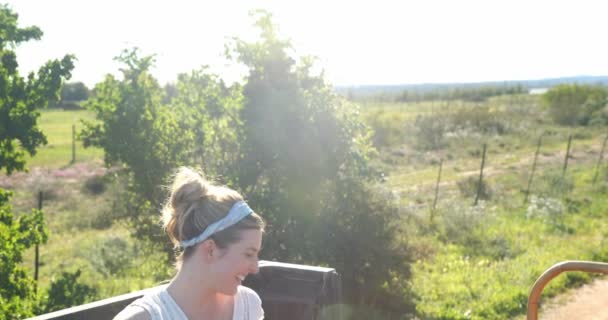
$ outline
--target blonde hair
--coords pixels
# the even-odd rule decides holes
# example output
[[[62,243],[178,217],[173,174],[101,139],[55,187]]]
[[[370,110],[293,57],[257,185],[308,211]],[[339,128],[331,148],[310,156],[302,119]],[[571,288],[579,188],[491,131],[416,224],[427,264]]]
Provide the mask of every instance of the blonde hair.
[[[182,167],[177,170],[170,190],[170,194],[162,210],[162,217],[163,227],[176,249],[180,242],[196,237],[206,229],[208,225],[224,217],[236,202],[244,200],[241,194],[236,191],[224,186],[215,185],[205,179],[203,173],[186,167]],[[265,224],[262,218],[257,213],[253,213],[234,225],[211,236],[218,247],[223,249],[240,240],[240,231],[248,229],[264,230]],[[177,255],[177,267],[192,254],[195,246],[186,249]]]

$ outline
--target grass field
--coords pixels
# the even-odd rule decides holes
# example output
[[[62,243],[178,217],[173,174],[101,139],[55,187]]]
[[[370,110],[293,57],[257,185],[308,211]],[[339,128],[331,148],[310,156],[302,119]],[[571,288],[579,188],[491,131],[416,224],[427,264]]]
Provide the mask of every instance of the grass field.
[[[33,167],[42,166],[50,168],[56,168],[68,165],[72,160],[72,126],[74,125],[77,133],[83,127],[81,120],[94,121],[94,114],[87,110],[72,111],[54,110],[43,110],[39,122],[41,129],[47,137],[48,144],[38,149],[36,155],[26,160],[29,167]],[[84,148],[81,142],[77,140],[75,149],[76,153],[76,162],[83,162],[103,158],[103,150],[96,148]]]
[[[535,96],[491,98],[477,124],[478,128],[503,122],[520,126],[501,134],[485,134],[473,130],[455,135],[447,133],[444,148],[426,149],[414,144],[417,133],[415,123],[420,116],[441,117],[450,112],[457,122],[460,109],[467,115],[481,105],[461,102],[428,102],[417,104],[371,104],[362,106],[362,113],[376,133],[386,136],[376,140],[380,156],[374,162],[384,172],[385,178],[377,187],[391,192],[401,203],[403,237],[395,240],[413,249],[413,278],[400,280],[400,286],[410,288],[415,295],[418,315],[421,319],[505,319],[524,314],[528,291],[537,276],[552,264],[567,259],[608,260],[608,201],[606,197],[608,182],[605,165],[601,165],[598,183],[591,184],[605,132],[604,128],[560,127],[550,122]],[[71,125],[82,119],[94,119],[88,111],[44,111],[41,118],[41,127],[50,140],[28,164],[33,169],[29,174],[20,173],[4,181],[15,193],[13,203],[21,212],[35,206],[35,190],[42,189],[48,194],[44,207],[50,232],[49,243],[42,247],[41,287],[45,288],[63,270],[82,269],[81,281],[97,290],[98,299],[146,287],[170,277],[171,268],[159,267],[163,258],[152,254],[129,237],[128,226],[111,220],[113,205],[123,186],[112,178],[112,172],[102,168],[103,151],[96,149],[84,149],[77,143],[77,162],[71,165]],[[488,144],[484,174],[489,196],[478,206],[472,206],[479,172],[481,159],[481,145]],[[565,288],[575,286],[591,279],[588,275],[574,273],[558,277],[546,290],[547,295],[555,295]],[[523,199],[539,135],[543,138],[529,203],[524,204]],[[440,158],[444,160],[436,210],[431,212]],[[568,138],[573,135],[567,172],[562,174]],[[29,267],[33,266],[33,252],[29,251],[25,263]],[[91,185],[104,185],[102,192],[91,192]]]

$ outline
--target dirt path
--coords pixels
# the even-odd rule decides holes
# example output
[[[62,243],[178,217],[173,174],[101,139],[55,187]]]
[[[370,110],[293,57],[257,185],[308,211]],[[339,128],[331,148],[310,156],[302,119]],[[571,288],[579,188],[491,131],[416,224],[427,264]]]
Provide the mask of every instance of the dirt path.
[[[608,320],[608,278],[597,279],[591,283],[565,293],[545,302],[541,309],[539,319],[548,320]]]

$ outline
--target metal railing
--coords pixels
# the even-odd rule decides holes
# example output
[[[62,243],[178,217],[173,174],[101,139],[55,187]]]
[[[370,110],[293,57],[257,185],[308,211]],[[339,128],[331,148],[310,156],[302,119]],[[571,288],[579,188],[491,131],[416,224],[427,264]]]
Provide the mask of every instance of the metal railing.
[[[266,320],[288,319],[293,320],[317,320],[322,312],[325,319],[328,315],[327,309],[331,311],[330,319],[342,319],[342,314],[339,307],[342,297],[340,275],[332,268],[328,268],[266,261],[260,261],[258,274],[248,276],[245,280],[244,285],[256,291],[262,300]],[[34,317],[28,320],[71,320],[76,319],[99,320],[111,319],[131,302],[141,297],[148,292],[158,288],[154,287],[54,312]]]
[[[608,274],[608,263],[585,261],[564,261],[554,265],[548,269],[537,279],[532,288],[528,299],[527,318],[529,320],[538,320],[538,307],[541,294],[545,286],[553,279],[564,272],[573,271],[582,271],[587,272]]]

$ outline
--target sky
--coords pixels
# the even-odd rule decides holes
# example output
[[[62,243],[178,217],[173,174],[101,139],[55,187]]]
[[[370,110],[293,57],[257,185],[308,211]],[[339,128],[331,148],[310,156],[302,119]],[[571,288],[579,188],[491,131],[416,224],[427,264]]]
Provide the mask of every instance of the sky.
[[[356,1],[324,0],[289,1],[233,0],[214,1],[198,0],[13,0],[6,2],[18,14],[20,27],[36,25],[45,33],[42,40],[23,44],[16,50],[22,73],[35,70],[47,60],[59,58],[68,53],[75,54],[78,60],[71,81],[81,81],[91,88],[108,73],[119,74],[120,65],[112,59],[124,49],[137,47],[145,54],[156,54],[156,64],[152,72],[161,83],[174,82],[178,74],[191,71],[205,65],[229,82],[239,80],[245,70],[224,58],[224,46],[231,37],[254,39],[256,34],[248,13],[253,9],[263,8],[271,12],[281,35],[290,39],[297,55],[314,55],[330,83],[338,86],[519,80],[586,75],[608,75],[607,2],[583,0],[570,1],[518,0],[503,1],[485,0]]]

